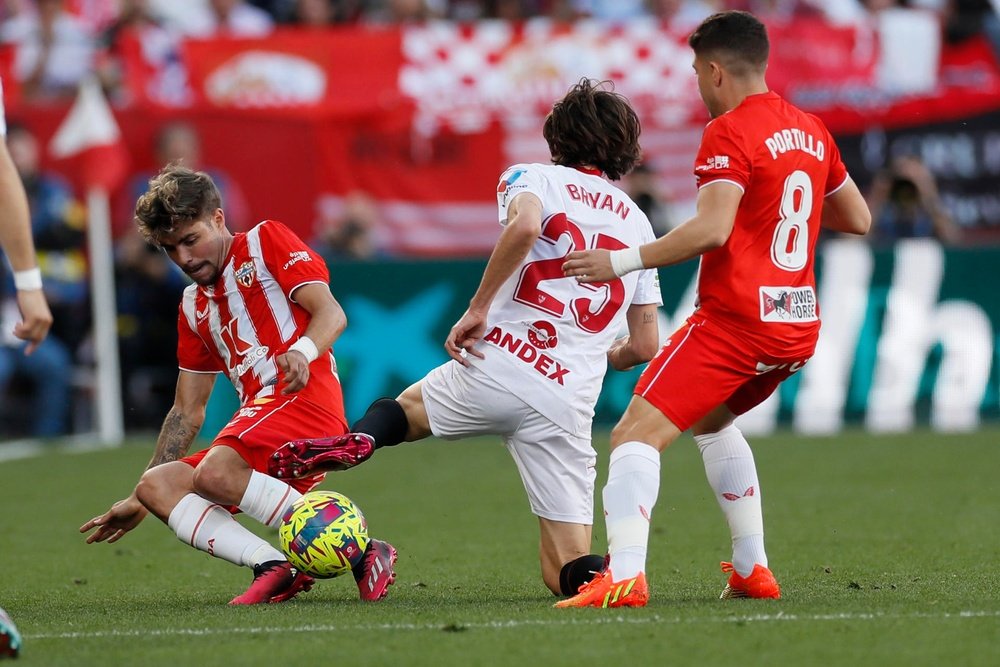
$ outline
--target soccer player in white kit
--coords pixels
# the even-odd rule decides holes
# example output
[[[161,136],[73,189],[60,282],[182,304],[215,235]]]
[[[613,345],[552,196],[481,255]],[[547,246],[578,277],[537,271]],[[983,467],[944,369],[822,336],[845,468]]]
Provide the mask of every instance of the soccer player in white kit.
[[[8,151],[5,140],[7,127],[3,102],[2,80],[0,82],[0,246],[14,272],[14,278],[17,294],[16,299],[21,318],[15,325],[13,332],[16,337],[29,342],[24,351],[29,355],[47,336],[53,319],[42,289],[42,279],[36,256],[32,235],[27,198],[22,182]]]
[[[650,360],[659,344],[655,309],[662,303],[656,271],[643,271],[603,283],[582,284],[562,276],[561,266],[567,254],[577,249],[635,247],[655,239],[647,217],[626,194],[603,178],[619,179],[639,161],[639,120],[625,98],[586,79],[572,87],[546,118],[543,131],[555,164],[517,164],[504,171],[497,189],[500,223],[504,227],[468,309],[451,330],[444,346],[453,360],[437,368],[395,398],[374,401],[365,416],[351,427],[352,435],[287,443],[278,452],[271,471],[278,476],[301,476],[322,467],[326,455],[372,441],[376,448],[434,436],[449,439],[488,434],[501,435],[516,464],[541,530],[540,556],[543,581],[554,594],[572,595],[603,566],[603,556],[590,555],[596,456],[591,440],[591,424],[607,365],[621,371]],[[629,335],[615,339],[626,323]]]

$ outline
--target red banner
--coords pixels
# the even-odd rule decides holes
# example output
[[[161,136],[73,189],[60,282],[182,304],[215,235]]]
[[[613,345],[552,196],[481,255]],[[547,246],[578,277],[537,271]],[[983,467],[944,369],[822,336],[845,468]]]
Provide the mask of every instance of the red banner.
[[[549,160],[540,125],[551,104],[582,76],[610,81],[631,100],[642,120],[645,161],[654,169],[661,193],[683,212],[696,195],[690,169],[707,115],[698,94],[685,35],[652,20],[614,26],[593,22],[563,24],[541,19],[519,24],[491,21],[463,25],[440,22],[382,29],[359,27],[322,31],[281,30],[264,39],[188,40],[173,54],[151,61],[138,42],[126,49],[127,94],[117,116],[137,166],[155,169],[151,147],[157,128],[168,120],[187,119],[200,131],[204,164],[220,169],[241,185],[254,218],[272,217],[284,220],[306,238],[318,220],[339,208],[350,193],[365,192],[379,203],[381,248],[389,252],[456,255],[489,253],[497,234],[494,193],[498,173],[510,163]],[[852,134],[877,124],[888,128],[927,124],[1000,108],[1000,69],[985,40],[974,39],[959,47],[943,47],[937,86],[916,96],[893,96],[878,86],[879,40],[871,27],[833,27],[811,19],[768,26],[773,43],[768,84],[794,103],[821,116],[835,133]],[[48,112],[31,109],[24,117],[46,132]],[[10,85],[8,109],[18,107],[16,86]]]

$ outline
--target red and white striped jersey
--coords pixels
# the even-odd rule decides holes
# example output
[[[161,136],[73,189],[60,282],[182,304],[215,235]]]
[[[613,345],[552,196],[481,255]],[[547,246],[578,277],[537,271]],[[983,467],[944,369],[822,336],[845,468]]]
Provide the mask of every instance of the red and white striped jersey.
[[[276,221],[263,221],[246,233],[237,233],[216,283],[208,287],[193,284],[186,288],[179,308],[178,331],[178,362],[181,370],[199,373],[226,372],[240,397],[241,404],[246,405],[256,399],[280,396],[283,383],[276,361],[304,332],[309,322],[309,313],[294,301],[293,294],[298,287],[312,283],[329,284],[329,272],[323,260],[286,226]],[[328,407],[343,417],[343,400],[332,350],[328,350],[311,364],[309,382],[297,395],[302,399]]]

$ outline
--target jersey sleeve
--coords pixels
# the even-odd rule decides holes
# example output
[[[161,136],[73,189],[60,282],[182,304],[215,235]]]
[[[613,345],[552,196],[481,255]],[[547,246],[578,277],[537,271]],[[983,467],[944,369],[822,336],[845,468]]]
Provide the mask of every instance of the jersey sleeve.
[[[529,192],[537,196],[540,200],[544,201],[543,194],[544,182],[539,170],[532,169],[532,165],[522,164],[510,166],[501,176],[497,188],[498,214],[500,225],[506,225],[508,216],[508,207],[516,196],[524,192]]]
[[[223,371],[220,361],[217,357],[212,355],[206,346],[204,341],[197,333],[195,328],[195,306],[194,291],[186,290],[179,306],[178,323],[178,341],[177,356],[179,368],[186,371],[200,373],[214,373]]]
[[[746,191],[750,180],[751,162],[743,142],[732,125],[721,118],[708,124],[704,132],[694,168],[696,184],[699,189],[710,183],[719,182],[731,182]]]
[[[280,222],[269,220],[261,223],[260,230],[261,253],[266,266],[289,299],[293,291],[303,285],[313,283],[329,284],[329,272],[324,260],[291,230]]]
[[[634,296],[632,300],[632,305],[642,305],[655,304],[658,306],[662,305],[662,294],[660,288],[658,271],[655,269],[644,269],[639,274],[637,286]]]

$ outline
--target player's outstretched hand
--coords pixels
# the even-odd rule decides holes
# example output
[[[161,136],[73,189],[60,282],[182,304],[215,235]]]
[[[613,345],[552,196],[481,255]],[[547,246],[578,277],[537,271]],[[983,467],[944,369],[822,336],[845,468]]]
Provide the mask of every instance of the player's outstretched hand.
[[[610,257],[610,251],[602,249],[578,251],[569,253],[561,268],[565,276],[574,278],[580,283],[590,283],[611,281],[617,277],[612,268]]]
[[[80,527],[80,533],[86,533],[96,527],[95,531],[87,536],[86,543],[90,543],[106,541],[113,544],[134,528],[144,519],[149,512],[138,500],[134,493],[127,498],[117,502],[105,513],[88,521]]]
[[[451,358],[466,366],[470,365],[467,358],[462,354],[463,350],[467,353],[482,359],[484,355],[473,348],[474,344],[485,334],[486,314],[471,309],[466,311],[460,319],[452,328],[444,344],[445,349]]]
[[[285,385],[281,392],[284,395],[291,394],[299,391],[305,387],[310,377],[309,364],[304,354],[296,350],[287,352],[277,357],[276,362],[282,374]]]

